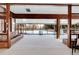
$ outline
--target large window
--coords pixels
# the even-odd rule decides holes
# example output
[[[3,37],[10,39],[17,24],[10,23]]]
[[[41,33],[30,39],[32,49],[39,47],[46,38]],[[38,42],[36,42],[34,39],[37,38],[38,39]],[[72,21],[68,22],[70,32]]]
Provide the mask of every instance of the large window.
[[[0,7],[0,41],[6,41],[7,37],[8,36],[4,33],[6,33],[5,22],[5,10],[2,6],[1,4]]]
[[[16,19],[16,28],[18,32],[28,34],[54,34],[55,36],[56,32],[56,20],[54,19],[55,20],[49,19]]]
[[[68,19],[60,19],[60,38],[63,39],[68,39],[67,28],[68,30]]]
[[[77,38],[77,33],[79,33],[79,19],[72,19],[72,26],[71,30],[72,38],[73,39]]]

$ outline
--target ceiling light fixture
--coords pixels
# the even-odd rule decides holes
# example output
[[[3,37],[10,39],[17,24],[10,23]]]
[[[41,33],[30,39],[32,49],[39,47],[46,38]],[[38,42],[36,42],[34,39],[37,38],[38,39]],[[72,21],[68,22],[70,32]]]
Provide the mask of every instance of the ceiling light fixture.
[[[32,11],[28,8],[26,8],[26,12],[30,12]]]

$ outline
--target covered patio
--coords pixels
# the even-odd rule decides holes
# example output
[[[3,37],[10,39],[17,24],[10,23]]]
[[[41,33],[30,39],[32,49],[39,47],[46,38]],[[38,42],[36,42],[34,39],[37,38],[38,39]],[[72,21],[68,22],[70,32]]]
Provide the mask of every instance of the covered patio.
[[[8,3],[3,3],[1,4],[0,5],[0,48],[9,48],[14,45],[14,43],[16,44],[21,39],[22,42],[22,38],[25,42],[24,38],[25,38],[27,42],[28,38],[26,37],[28,37],[34,35],[32,36],[36,35],[34,36],[40,36],[39,38],[35,39],[37,40],[37,39],[40,40],[40,37],[41,37],[44,35],[46,38],[47,36],[46,41],[48,37],[49,40],[51,39],[49,37],[52,36],[52,39],[58,41],[60,41],[66,45],[67,45],[67,47],[70,51],[71,46],[72,48],[73,42],[75,39],[76,37],[77,39],[78,34],[75,34],[79,32],[79,4],[53,4],[37,3],[11,3],[12,4]],[[34,38],[32,37],[31,37],[28,39],[32,39]],[[54,41],[52,41],[50,42],[54,43]],[[26,45],[21,44],[24,46]],[[42,41],[40,41],[38,41],[40,42]],[[44,38],[41,38],[42,39]]]

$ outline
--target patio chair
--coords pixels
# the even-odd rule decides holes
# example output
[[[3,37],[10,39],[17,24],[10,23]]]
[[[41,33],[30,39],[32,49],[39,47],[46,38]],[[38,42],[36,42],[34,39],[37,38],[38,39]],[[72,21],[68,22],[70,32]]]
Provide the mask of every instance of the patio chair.
[[[79,38],[76,38],[73,42],[74,44],[72,46],[72,56],[74,52],[76,52],[77,49],[79,49]]]

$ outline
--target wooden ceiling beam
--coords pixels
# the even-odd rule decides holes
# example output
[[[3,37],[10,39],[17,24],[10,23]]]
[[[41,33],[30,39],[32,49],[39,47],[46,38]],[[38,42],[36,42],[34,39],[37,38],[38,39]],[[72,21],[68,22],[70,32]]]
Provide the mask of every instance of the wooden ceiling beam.
[[[57,19],[59,17],[61,19],[68,19],[68,15],[66,14],[13,14],[15,13],[11,14],[14,16],[11,17],[16,18],[20,18],[33,19]],[[72,14],[72,19],[79,19],[79,15],[77,14],[78,15]]]
[[[66,14],[14,14],[12,11],[10,16],[14,18],[20,18],[33,19],[57,19],[59,17],[61,19],[68,19],[68,15]],[[72,19],[79,19],[79,14],[72,14]],[[1,15],[0,14],[0,18],[4,18],[3,19],[6,17]]]
[[[2,8],[5,12],[6,9],[4,7],[0,6],[0,8]]]
[[[13,18],[21,18],[34,19],[52,19],[50,18],[54,19],[57,18],[57,15],[47,14],[15,14],[14,13]]]
[[[0,14],[4,14],[3,18],[5,16],[5,13],[6,13],[6,8],[4,8],[4,7],[0,6],[0,8],[2,8],[4,10],[4,12],[0,12]],[[10,11],[10,15],[12,17],[12,15],[14,15],[14,13]],[[2,17],[2,16],[1,16]]]
[[[70,5],[75,6],[79,6],[79,4],[75,4],[74,2],[73,4],[71,3],[66,4],[68,3],[58,3],[60,4],[56,3],[8,3],[11,5],[49,5],[62,6],[66,6]],[[6,5],[6,3],[0,3],[0,5]]]
[[[11,5],[54,5],[61,6],[65,6],[69,4],[61,4],[63,3],[59,4],[55,3],[55,4],[50,3],[52,4],[46,3],[8,3]],[[0,5],[6,5],[6,3],[0,3]]]

